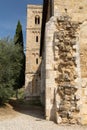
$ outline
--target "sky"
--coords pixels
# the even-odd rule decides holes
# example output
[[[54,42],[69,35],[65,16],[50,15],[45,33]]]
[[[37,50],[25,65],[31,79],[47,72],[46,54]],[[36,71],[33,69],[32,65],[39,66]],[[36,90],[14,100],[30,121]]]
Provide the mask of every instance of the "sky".
[[[23,32],[24,42],[26,42],[25,38],[26,40],[26,14],[27,16],[26,11],[27,4],[42,4],[43,2],[43,0],[0,0],[0,39],[10,36],[8,37],[13,38],[15,33],[16,27],[16,26],[19,19],[22,25],[22,28]]]

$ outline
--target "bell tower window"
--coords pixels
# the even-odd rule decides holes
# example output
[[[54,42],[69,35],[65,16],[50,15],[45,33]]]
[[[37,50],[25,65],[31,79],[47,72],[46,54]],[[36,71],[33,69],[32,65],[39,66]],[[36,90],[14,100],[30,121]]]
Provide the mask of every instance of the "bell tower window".
[[[40,17],[41,16],[37,15],[35,17],[35,24],[40,24]]]
[[[36,64],[38,64],[38,58],[36,58]]]
[[[37,43],[39,39],[37,35],[36,37],[36,41]]]

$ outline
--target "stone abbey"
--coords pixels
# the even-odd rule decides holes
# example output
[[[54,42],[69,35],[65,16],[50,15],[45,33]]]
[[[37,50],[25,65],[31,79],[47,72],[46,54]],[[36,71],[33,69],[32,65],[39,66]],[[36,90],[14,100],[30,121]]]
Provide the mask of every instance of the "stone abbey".
[[[87,124],[87,0],[44,0],[43,2],[43,6],[41,5],[28,5],[27,8],[27,23],[26,34],[27,32],[26,41],[26,76],[25,87],[26,99],[40,99],[42,104],[45,106],[45,116],[47,120],[52,120],[58,123],[59,124]]]

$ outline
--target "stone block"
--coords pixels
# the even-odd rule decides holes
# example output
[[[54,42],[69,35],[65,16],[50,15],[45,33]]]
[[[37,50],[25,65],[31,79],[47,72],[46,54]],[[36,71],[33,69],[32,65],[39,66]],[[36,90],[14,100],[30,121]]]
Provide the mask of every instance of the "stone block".
[[[62,118],[59,116],[57,116],[57,124],[61,124],[62,122]]]
[[[71,124],[77,124],[77,120],[75,119],[70,119],[69,122]]]
[[[70,121],[66,118],[62,118],[62,124],[70,123],[68,122]]]

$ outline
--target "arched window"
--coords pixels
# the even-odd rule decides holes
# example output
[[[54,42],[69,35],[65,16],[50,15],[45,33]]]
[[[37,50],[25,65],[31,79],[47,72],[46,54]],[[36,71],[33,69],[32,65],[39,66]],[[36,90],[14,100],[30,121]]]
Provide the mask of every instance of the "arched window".
[[[40,17],[41,16],[37,15],[35,17],[35,24],[40,24]]]

